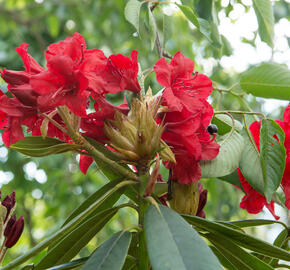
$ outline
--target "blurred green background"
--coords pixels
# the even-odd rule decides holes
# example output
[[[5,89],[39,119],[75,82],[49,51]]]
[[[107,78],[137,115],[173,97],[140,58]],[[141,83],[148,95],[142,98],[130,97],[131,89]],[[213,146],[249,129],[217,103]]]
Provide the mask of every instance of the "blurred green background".
[[[30,44],[29,53],[44,66],[44,51],[49,44],[64,39],[75,32],[81,33],[85,38],[88,48],[102,49],[107,55],[120,53],[128,55],[134,49],[139,50],[139,60],[143,70],[152,67],[158,59],[156,49],[151,50],[146,8],[144,4],[140,15],[141,39],[132,25],[127,22],[124,16],[124,8],[127,1],[111,0],[90,1],[86,0],[0,0],[0,68],[21,69],[23,64],[14,49],[24,42]],[[235,1],[219,0],[216,3],[216,13],[219,24],[220,45],[212,44],[193,27],[173,5],[163,5],[163,9],[157,7],[154,11],[157,21],[160,39],[168,53],[172,55],[179,50],[188,57],[195,60],[197,71],[205,73],[222,88],[226,89],[239,81],[239,73],[253,64],[272,60],[290,65],[290,60],[286,56],[289,52],[289,14],[290,6],[289,1],[277,1],[273,3],[275,20],[278,31],[276,42],[273,50],[260,40],[252,23],[240,26],[241,20],[247,16],[256,22],[251,0]],[[51,156],[39,159],[28,158],[11,150],[7,150],[0,140],[0,183],[3,196],[15,189],[17,197],[17,216],[23,215],[25,219],[25,232],[18,244],[7,254],[4,264],[19,255],[59,228],[69,213],[98,188],[107,181],[94,165],[85,176],[78,169],[78,156],[70,154]],[[208,219],[233,220],[258,217],[251,215],[238,207],[243,193],[236,188],[217,179],[203,179],[202,182],[209,192],[208,201],[205,211]],[[136,221],[135,213],[123,210],[90,243],[88,248],[92,249],[114,232]],[[281,112],[288,102],[258,100],[252,96],[247,96],[247,101],[254,110],[263,112],[275,119],[281,118]],[[220,96],[219,92],[213,92],[210,101],[216,108],[223,109],[244,110],[243,105],[232,95]],[[184,4],[194,5],[199,16],[209,21],[213,21],[211,13],[211,0],[201,0],[199,1],[183,1]],[[151,86],[155,93],[162,88],[156,84],[154,73],[146,79],[146,87]],[[276,226],[260,231],[261,235],[272,241],[276,232]],[[287,212],[279,207],[278,213],[283,221],[287,221]],[[273,218],[265,210],[259,217]],[[112,102],[122,102],[122,96],[118,95]],[[254,61],[251,57],[256,51],[258,56]],[[84,249],[81,255],[88,255],[88,250]],[[5,92],[6,86],[2,81],[1,87]],[[166,29],[164,38],[163,27],[165,23]],[[163,13],[168,14],[164,22]],[[235,28],[237,33],[230,32]],[[258,55],[261,50],[265,53]]]

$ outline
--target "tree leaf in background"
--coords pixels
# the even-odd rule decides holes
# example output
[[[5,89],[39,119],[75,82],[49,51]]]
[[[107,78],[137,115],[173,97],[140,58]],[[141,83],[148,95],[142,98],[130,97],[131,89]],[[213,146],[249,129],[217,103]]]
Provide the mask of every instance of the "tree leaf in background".
[[[254,96],[266,98],[273,98],[277,99],[290,100],[290,70],[285,66],[280,64],[272,63],[263,63],[259,65],[250,69],[242,74],[240,83],[241,87],[245,92],[253,94]]]
[[[225,114],[216,114],[212,119],[211,123],[217,125],[218,129],[218,133],[219,135],[223,135],[231,131],[232,130],[233,122],[230,116],[229,116]],[[240,132],[243,128],[242,124],[237,120],[234,120],[234,129],[238,132]]]
[[[154,16],[152,13],[151,9],[150,8],[150,2],[148,5],[148,14],[149,28],[149,32],[151,43],[151,50],[153,50],[157,34],[157,28]]]
[[[150,261],[154,270],[165,270],[170,269],[187,270],[191,270],[194,264],[194,269],[198,269],[217,270],[222,268],[218,260],[204,241],[194,229],[190,226],[174,211],[162,205],[158,205],[158,209],[155,205],[150,205],[145,214],[145,230],[148,253],[149,253]]]
[[[221,35],[222,49],[222,55],[229,56],[231,56],[233,53],[233,49],[230,43],[227,38],[223,35]]]
[[[140,2],[136,0],[131,0],[126,4],[125,9],[125,16],[126,20],[132,24],[136,29],[139,34],[139,19],[141,4],[142,6],[141,2]]]
[[[259,29],[258,29],[261,40],[265,42],[271,47],[273,48],[274,27],[274,19],[272,7],[272,4],[270,0],[253,0],[253,5],[256,15],[258,21]]]
[[[181,215],[190,224],[195,226],[202,231],[207,231],[217,235],[221,237],[228,237],[228,239],[234,242],[240,246],[253,251],[257,252],[257,253],[266,255],[271,257],[278,258],[283,260],[290,261],[290,254],[289,252],[261,240],[250,235],[226,226],[222,224],[215,222],[210,221],[199,217],[187,215]]]
[[[16,143],[10,146],[10,148],[25,155],[33,157],[41,157],[53,154],[57,154],[66,152],[79,150],[81,148],[79,145],[66,143],[57,139],[48,137],[44,138],[41,137],[43,136],[26,136],[25,139],[17,141]]]
[[[111,208],[104,211],[95,215],[80,225],[63,239],[48,252],[46,256],[42,258],[40,262],[35,266],[35,270],[44,270],[55,265],[66,263],[75,257],[83,247],[87,245],[90,240],[103,228],[116,213],[118,210],[117,206],[116,208]]]
[[[115,234],[106,241],[92,254],[90,258],[80,270],[121,270],[125,260],[130,243],[131,239],[131,233],[127,231],[122,231]]]
[[[218,156],[214,159],[209,161],[200,161],[200,165],[202,172],[202,178],[211,177],[220,177],[231,174],[233,172],[239,167],[239,165],[243,150],[243,141],[244,141],[243,137],[234,131],[230,137],[226,139],[227,135],[222,138],[226,140],[221,146]]]
[[[47,19],[48,29],[51,36],[51,37],[55,38],[59,35],[60,27],[60,22],[59,18],[55,15],[50,15]]]
[[[247,252],[229,239],[225,237],[219,236],[221,235],[218,236],[212,233],[211,233],[203,235],[229,260],[234,266],[235,266],[237,270],[269,270],[273,269],[272,267],[265,263],[261,260]]]
[[[175,3],[179,8],[181,11],[190,22],[199,29],[200,27],[199,21],[198,20],[197,15],[194,10],[190,7],[188,6],[182,5]]]
[[[263,119],[261,123],[260,140],[260,151],[261,163],[264,180],[264,193],[268,203],[270,202],[274,193],[280,185],[283,174],[285,167],[286,151],[284,145],[285,136],[284,132],[280,126],[274,120],[268,119]]]
[[[222,47],[221,37],[218,28],[219,22],[217,14],[217,11],[215,6],[215,2],[216,1],[212,0],[212,5],[211,12],[212,20],[210,24],[211,26],[211,38],[213,42],[213,46],[219,49],[220,48]]]
[[[166,45],[166,42],[171,38],[172,34],[172,20],[173,20],[172,16],[169,16],[165,14],[163,14],[163,46],[165,49]]]

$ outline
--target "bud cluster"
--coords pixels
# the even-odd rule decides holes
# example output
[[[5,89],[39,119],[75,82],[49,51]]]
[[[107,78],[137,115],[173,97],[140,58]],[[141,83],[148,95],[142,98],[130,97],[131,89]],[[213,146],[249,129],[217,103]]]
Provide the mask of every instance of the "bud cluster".
[[[1,244],[0,255],[0,263],[5,255],[7,249],[13,247],[17,242],[22,234],[24,227],[24,219],[22,215],[19,219],[16,218],[16,214],[12,215],[16,207],[15,190],[11,194],[6,196],[2,201],[0,205],[0,225],[1,231],[0,240]],[[0,199],[1,197],[1,190],[0,192]]]
[[[110,139],[109,143],[111,147],[118,151],[120,158],[126,162],[136,165],[146,165],[158,152],[164,161],[176,162],[175,161],[174,155],[169,147],[165,142],[160,139],[164,128],[161,123],[159,126],[156,122],[157,111],[159,106],[158,101],[154,103],[147,93],[145,100],[141,101],[137,99],[132,100],[131,109],[127,116],[117,111],[116,112],[113,120],[106,121],[104,128],[106,135]]]

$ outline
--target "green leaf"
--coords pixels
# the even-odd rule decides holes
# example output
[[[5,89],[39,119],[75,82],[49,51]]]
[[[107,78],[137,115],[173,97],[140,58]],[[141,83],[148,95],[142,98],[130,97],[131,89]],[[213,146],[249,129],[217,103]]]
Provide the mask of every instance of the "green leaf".
[[[124,180],[120,179],[119,180],[115,180],[108,183],[104,185],[94,193],[85,200],[78,208],[74,210],[66,220],[62,226],[64,226],[77,216],[87,209],[106,193],[113,189],[116,185],[122,181]],[[97,208],[95,210],[93,214],[94,215],[104,210],[112,207],[122,194],[124,190],[122,189],[121,189],[117,191],[109,197],[108,197],[105,202],[104,202]]]
[[[48,269],[46,270],[64,270],[77,269],[75,268],[79,269],[79,267],[83,265],[88,259],[90,257],[83,257],[83,258],[72,261],[68,263],[59,265]],[[31,269],[33,270],[33,268]]]
[[[126,20],[132,24],[136,29],[139,34],[139,19],[141,4],[142,6],[141,2],[140,2],[136,0],[131,0],[126,4],[125,9],[125,16]]]
[[[64,237],[57,245],[50,249],[47,255],[36,265],[35,270],[39,270],[46,269],[55,265],[69,262],[73,258],[77,255],[82,248],[87,245],[90,240],[97,234],[116,213],[119,209],[116,207],[104,211],[95,215],[86,221],[84,222],[69,234]]]
[[[194,229],[190,226],[174,211],[162,205],[158,205],[158,209],[155,205],[150,205],[145,214],[145,230],[148,253],[149,253],[150,261],[154,270],[168,270],[166,269],[191,270],[194,264],[194,269],[203,269],[212,270],[223,269],[219,263],[218,260],[207,245]]]
[[[218,179],[225,182],[230,183],[230,184],[238,186],[243,190],[239,177],[238,172],[237,174],[237,170],[234,171],[234,172],[228,175],[216,178]]]
[[[200,29],[200,24],[198,20],[197,15],[194,10],[190,7],[188,6],[182,5],[175,3],[179,8],[188,20],[195,26],[199,29]]]
[[[218,129],[218,133],[219,135],[223,135],[231,131],[232,130],[233,122],[230,116],[229,116],[225,114],[216,114],[212,119],[211,123],[217,125]],[[235,120],[234,121],[234,130],[237,130],[235,131],[240,132],[243,128],[242,124],[239,121]]]
[[[270,0],[253,0],[253,5],[256,15],[258,22],[259,27],[258,31],[262,41],[266,42],[269,46],[273,48],[274,25],[274,19],[272,7],[272,4]]]
[[[238,168],[241,157],[243,150],[243,137],[236,132],[233,132],[231,136],[225,139],[226,135],[222,138],[226,140],[221,146],[218,156],[214,159],[210,161],[200,161],[200,165],[202,172],[202,177],[206,178],[207,177],[221,177],[232,173]]]
[[[221,251],[214,246],[212,246],[210,245],[211,250],[212,250],[219,260],[221,264],[226,268],[224,269],[231,270],[236,270],[236,269],[233,265],[228,258],[226,258],[222,252],[223,251]]]
[[[239,167],[243,175],[249,184],[256,190],[261,194],[264,194],[263,189],[264,191],[264,183],[261,165],[259,152],[256,146],[251,141],[249,135],[245,131],[246,135],[244,137],[244,148],[240,162],[240,163]]]
[[[186,215],[182,215],[187,222],[195,226],[199,230],[203,231],[207,231],[222,237],[226,237],[240,246],[244,247],[248,249],[256,252],[262,254],[272,257],[281,259],[286,261],[290,261],[290,253],[280,248],[274,246],[266,242],[249,235],[233,229],[221,224],[214,222],[202,218]]]
[[[148,3],[148,12],[149,28],[149,32],[151,43],[151,50],[153,50],[157,34],[157,28],[156,24],[155,19],[150,8],[150,6]]]
[[[173,20],[172,16],[169,16],[165,14],[163,14],[163,45],[164,49],[166,46],[166,42],[171,38],[173,30],[172,24],[172,20]]]
[[[233,242],[229,239],[221,236],[220,235],[218,236],[212,233],[211,233],[203,235],[218,249],[219,249],[222,254],[235,266],[237,270],[269,270],[273,269],[273,268],[256,257],[248,253]]]
[[[268,119],[263,119],[261,124],[260,139],[260,151],[261,163],[264,181],[264,194],[269,204],[271,202],[272,196],[277,189],[280,185],[283,174],[285,167],[286,151],[284,145],[285,135],[281,127],[274,120]]]
[[[230,43],[227,38],[223,35],[221,35],[222,49],[222,54],[226,56],[231,56],[233,52],[233,49]]]
[[[50,35],[54,38],[58,37],[60,29],[60,19],[55,15],[50,15],[47,19],[48,28]]]
[[[217,11],[215,6],[215,2],[216,1],[212,0],[212,5],[211,12],[212,20],[210,24],[211,26],[211,39],[213,43],[213,46],[219,49],[219,48],[223,48],[222,47],[221,37],[218,29],[219,22],[217,14]]]
[[[263,63],[258,66],[252,68],[242,74],[240,83],[241,87],[245,92],[253,94],[255,96],[266,98],[272,98],[285,100],[290,101],[290,70],[286,66],[278,64],[272,63]]]
[[[240,168],[245,178],[253,188],[266,197],[267,201],[270,202],[273,194],[280,185],[285,165],[285,156],[286,154],[284,146],[284,142],[285,136],[283,131],[279,125],[275,121],[268,119],[263,119],[261,124],[260,141],[260,153],[250,138],[243,140],[245,141],[245,145],[240,164]]]
[[[223,223],[225,223],[232,224],[241,228],[249,227],[260,226],[275,224],[279,224],[283,226],[287,229],[287,225],[286,225],[282,222],[274,220],[255,219],[254,219],[248,219],[250,220],[246,220],[230,221],[231,222],[223,221]]]
[[[57,154],[66,152],[71,151],[76,151],[80,149],[81,148],[79,145],[66,143],[57,139],[48,137],[44,138],[41,137],[43,136],[26,136],[25,139],[17,141],[17,142],[9,147],[25,155],[33,157],[41,157],[53,154]]]
[[[84,270],[121,270],[124,263],[131,239],[131,233],[126,231],[122,231],[115,234],[101,245],[91,256],[89,260],[86,263],[81,269]]]

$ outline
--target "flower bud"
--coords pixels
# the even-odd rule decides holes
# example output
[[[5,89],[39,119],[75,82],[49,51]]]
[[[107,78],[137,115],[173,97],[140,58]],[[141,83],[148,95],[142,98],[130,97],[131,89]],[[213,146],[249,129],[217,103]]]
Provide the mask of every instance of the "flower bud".
[[[109,144],[113,148],[118,151],[121,158],[125,161],[132,164],[145,166],[159,151],[163,160],[175,162],[174,155],[169,147],[161,139],[163,129],[162,125],[158,125],[155,120],[157,113],[156,106],[160,106],[153,102],[152,99],[147,97],[147,102],[146,99],[142,102],[140,100],[134,99],[131,104],[131,109],[128,116],[116,111],[114,116],[114,120],[108,120],[104,126],[104,130],[107,136],[110,140]]]
[[[198,209],[199,201],[199,194],[198,183],[195,182],[189,185],[180,184],[177,182],[173,181],[172,184],[172,199],[168,202],[170,202],[170,207],[179,213],[184,214],[192,215],[196,215]]]
[[[16,214],[15,214],[9,219],[4,231],[4,236],[7,237],[8,237],[9,233],[11,232],[12,228],[16,221]]]
[[[15,207],[16,203],[15,195],[15,191],[11,191],[13,192],[11,194],[6,196],[3,200],[1,204],[6,207],[7,211],[6,216],[4,220],[4,224],[6,222],[10,214],[11,213],[12,213]]]
[[[23,231],[24,227],[24,219],[22,215],[17,221],[15,221],[11,229],[7,234],[6,240],[5,243],[5,247],[10,248],[16,244],[20,237]],[[5,230],[6,232],[6,229]]]

